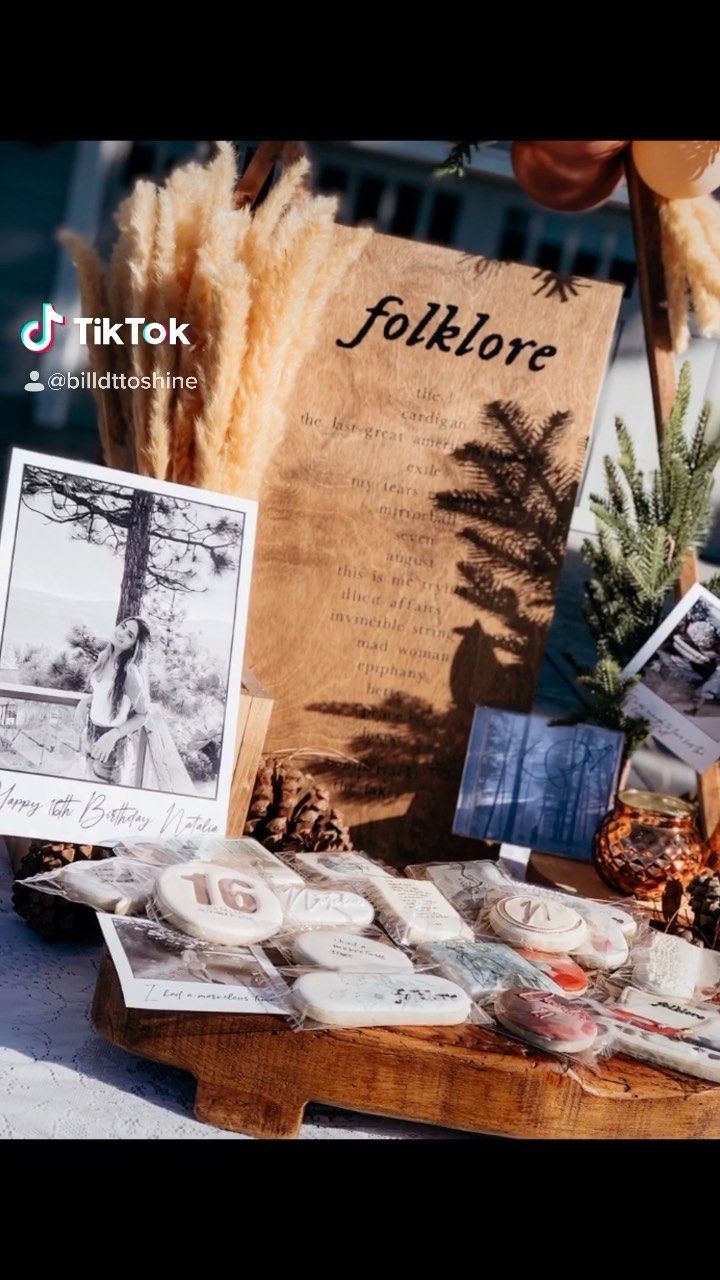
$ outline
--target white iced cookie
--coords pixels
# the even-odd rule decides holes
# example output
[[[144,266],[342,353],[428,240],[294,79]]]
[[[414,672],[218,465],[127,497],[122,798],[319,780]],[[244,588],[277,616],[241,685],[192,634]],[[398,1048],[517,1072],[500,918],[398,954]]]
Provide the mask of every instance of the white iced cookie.
[[[440,941],[456,938],[473,939],[473,931],[431,882],[387,877],[383,879],[369,879],[366,890],[374,903],[380,919],[390,936],[401,942],[410,944],[428,941]]]
[[[311,853],[297,853],[294,858],[299,865],[313,875],[332,881],[354,881],[367,876],[388,877],[389,873],[384,869],[361,854],[352,852],[342,853]]]
[[[223,867],[210,863],[200,861],[175,864],[164,869],[156,881],[154,899],[157,912],[166,922],[182,932],[209,942],[241,946],[263,941],[277,931],[283,923],[283,909],[274,892],[260,878],[233,867]]]
[[[525,894],[515,894],[501,899],[492,906],[490,912],[490,925],[497,934],[513,945],[530,948],[546,952],[573,952],[584,945],[588,936],[587,922],[572,908],[549,898],[539,898]]]
[[[612,922],[609,916],[602,918],[585,916],[588,927],[588,935],[586,941],[574,953],[575,959],[588,969],[611,971],[620,967],[628,961],[629,949],[626,937],[619,925]]]
[[[310,965],[330,970],[351,970],[365,972],[376,970],[412,971],[412,962],[402,951],[388,944],[356,934],[342,931],[323,931],[302,933],[294,940],[292,950],[295,961],[301,965]]]
[[[442,864],[419,864],[406,867],[405,874],[413,878],[431,881],[461,914],[469,918],[477,914],[482,905],[489,890],[498,888],[513,892],[513,881],[493,862],[486,859]]]
[[[356,1027],[409,1025],[455,1025],[465,1021],[470,1013],[471,1004],[469,996],[457,985],[439,977],[414,973],[398,975],[318,972],[306,975],[297,980],[292,989],[293,1002],[305,1017],[329,1026]]]
[[[685,940],[666,933],[655,931],[647,944],[637,949],[634,955],[633,980],[639,986],[650,992],[679,999],[691,999],[700,980],[703,951]]]
[[[298,888],[277,889],[277,894],[285,913],[285,924],[292,929],[338,928],[344,926],[352,928],[363,928],[372,923],[374,916],[372,904],[358,894],[343,890],[326,890],[303,885]]]
[[[637,932],[637,922],[630,913],[620,907],[599,905],[592,903],[590,907],[590,914],[597,914],[599,918],[609,919],[610,923],[618,927],[626,938],[632,938]]]
[[[97,910],[120,915],[133,915],[143,912],[155,879],[156,870],[132,859],[115,857],[98,861],[83,860],[71,863],[60,871],[59,881],[63,888],[74,898]]]

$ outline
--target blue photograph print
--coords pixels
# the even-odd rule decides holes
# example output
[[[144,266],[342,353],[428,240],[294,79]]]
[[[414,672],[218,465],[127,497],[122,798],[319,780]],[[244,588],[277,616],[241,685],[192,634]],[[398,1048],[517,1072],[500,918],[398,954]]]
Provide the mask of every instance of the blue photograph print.
[[[509,843],[543,852],[583,860],[591,859],[593,836],[613,801],[619,773],[624,739],[621,733],[588,725],[562,726],[550,725],[544,717],[476,707],[474,716],[453,829],[455,834],[472,838]]]

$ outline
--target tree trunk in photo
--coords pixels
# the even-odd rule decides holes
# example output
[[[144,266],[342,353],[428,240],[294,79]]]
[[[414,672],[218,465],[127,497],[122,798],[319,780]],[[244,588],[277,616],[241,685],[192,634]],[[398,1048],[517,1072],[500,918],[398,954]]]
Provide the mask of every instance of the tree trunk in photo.
[[[132,497],[125,553],[124,568],[119,605],[116,618],[117,623],[128,617],[137,616],[140,612],[145,592],[146,576],[150,546],[150,532],[154,501],[154,495],[148,492],[135,490]]]

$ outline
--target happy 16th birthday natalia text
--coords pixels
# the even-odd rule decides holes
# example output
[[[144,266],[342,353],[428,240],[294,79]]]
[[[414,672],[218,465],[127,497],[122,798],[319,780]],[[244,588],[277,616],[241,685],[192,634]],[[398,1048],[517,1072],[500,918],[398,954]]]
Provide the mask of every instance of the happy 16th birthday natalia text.
[[[159,823],[158,835],[176,836],[182,834],[216,834],[219,829],[217,823],[197,812],[192,812],[172,801],[161,818],[146,813],[136,805],[128,802],[108,806],[106,793],[94,790],[87,800],[70,793],[39,800],[22,797],[14,782],[4,788],[0,782],[0,811],[7,809],[29,818],[43,812],[56,821],[69,820],[84,830],[90,830],[103,823],[119,831],[145,832],[151,824]]]

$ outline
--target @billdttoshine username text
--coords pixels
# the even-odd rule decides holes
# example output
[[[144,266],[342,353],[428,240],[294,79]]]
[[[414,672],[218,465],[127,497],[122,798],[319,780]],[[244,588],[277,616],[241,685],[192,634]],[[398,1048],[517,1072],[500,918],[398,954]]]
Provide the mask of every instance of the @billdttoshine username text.
[[[129,375],[123,372],[98,374],[95,370],[78,373],[53,372],[45,377],[45,385],[52,390],[68,388],[72,390],[81,389],[95,390],[100,389],[143,390],[160,389],[181,389],[196,390],[198,385],[198,377],[154,372],[147,375]]]

